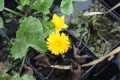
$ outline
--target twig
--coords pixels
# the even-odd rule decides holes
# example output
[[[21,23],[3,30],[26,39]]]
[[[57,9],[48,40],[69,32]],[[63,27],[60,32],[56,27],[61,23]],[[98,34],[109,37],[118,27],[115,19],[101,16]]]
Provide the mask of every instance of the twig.
[[[78,45],[78,47],[80,47],[82,42],[83,37],[89,32],[84,32],[81,37],[81,39]]]
[[[108,13],[120,6],[120,2],[117,4],[109,10],[105,13]]]
[[[100,58],[90,62],[86,64],[81,65],[81,67],[91,66],[96,64],[111,56],[117,54],[119,51],[120,53],[120,46],[116,48],[106,55]]]
[[[105,38],[101,36],[99,32],[97,31],[99,37],[101,38],[106,42],[110,44]]]
[[[100,14],[106,14],[112,11],[118,7],[120,6],[120,1],[119,3],[106,12],[92,12],[82,14],[85,16],[90,16]]]
[[[54,65],[56,66],[51,65],[50,67],[53,67],[59,69],[70,69],[71,65]]]
[[[90,28],[88,31],[88,38],[86,42],[86,45],[88,43],[90,35]],[[79,54],[82,52],[85,47],[85,44],[83,47],[78,53]]]
[[[55,66],[57,63],[57,61],[56,61],[54,66],[46,78],[47,80],[49,78],[55,68]]]
[[[55,68],[60,69],[71,69],[69,68],[73,65],[53,65],[49,66],[54,68],[53,69]],[[75,62],[71,59],[63,59],[65,60],[69,60],[76,66],[77,66]]]

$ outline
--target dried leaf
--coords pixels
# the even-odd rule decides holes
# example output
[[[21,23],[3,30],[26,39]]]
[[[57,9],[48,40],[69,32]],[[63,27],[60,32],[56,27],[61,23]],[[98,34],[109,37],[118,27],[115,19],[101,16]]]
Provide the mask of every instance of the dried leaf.
[[[80,64],[86,63],[86,59],[90,57],[91,56],[85,55],[81,55],[83,56],[78,55],[79,50],[78,46],[77,49],[73,43],[74,54],[75,59],[75,63],[76,61],[79,65]]]
[[[0,63],[0,72],[5,69],[5,65],[1,62]]]
[[[74,55],[74,57],[77,57],[78,54],[77,54],[79,50],[79,49],[75,47],[74,43],[73,45]]]
[[[90,56],[86,55],[81,55],[83,56],[79,56],[75,58],[75,62],[81,65],[82,64],[86,63],[86,59],[90,58]]]
[[[40,54],[38,55],[32,59],[35,59],[36,61],[36,65],[38,65],[46,67],[50,67],[50,65],[51,65],[47,56],[45,55],[47,54]]]
[[[22,75],[28,74],[28,75],[32,76],[33,74],[33,69],[25,64],[24,65],[24,73]]]
[[[76,63],[77,64],[73,65],[72,66],[70,69],[70,71],[74,74],[72,76],[72,80],[78,80],[81,75],[81,69],[80,65]],[[75,65],[76,65],[76,66],[75,67]]]

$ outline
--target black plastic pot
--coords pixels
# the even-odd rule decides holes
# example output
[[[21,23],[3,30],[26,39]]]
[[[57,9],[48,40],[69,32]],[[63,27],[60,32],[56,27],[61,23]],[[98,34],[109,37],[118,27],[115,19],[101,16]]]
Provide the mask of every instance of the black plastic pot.
[[[19,60],[12,65],[8,70],[7,73],[10,74],[11,74],[12,70],[18,71],[14,69],[17,68],[15,67],[21,66],[22,62],[22,58],[21,60]]]
[[[18,74],[19,70],[19,69],[22,63],[22,59],[20,60],[19,60],[12,65],[7,71],[6,73],[8,73],[10,75],[15,75],[11,72],[13,71],[16,71]],[[35,71],[33,74],[34,77],[35,75],[36,80],[41,80],[40,76],[38,74],[37,75]],[[23,71],[21,72],[24,72],[24,68]]]
[[[0,29],[0,37],[2,37],[6,40],[10,42],[11,42],[9,37],[8,36],[1,27]]]
[[[120,2],[120,0],[102,0],[102,3],[103,7],[104,7],[108,10],[112,8],[114,6]],[[117,8],[111,12],[110,11],[110,15],[112,15],[116,20],[120,22],[120,7]]]
[[[89,78],[91,80],[120,80],[120,52],[116,54],[110,58],[110,57],[97,64],[93,69]],[[120,46],[120,42],[118,42],[112,49],[112,50],[119,46]]]
[[[29,54],[26,59],[26,64],[31,67],[34,71],[34,72],[37,76],[38,77],[40,78],[37,80],[46,80],[45,77],[46,76],[44,76],[39,72],[38,67],[37,65],[36,67],[35,61],[36,60],[32,59],[40,53],[33,52]],[[90,61],[94,60],[98,58],[89,48],[83,41],[81,47],[81,48],[84,47],[84,48],[81,53],[82,54],[86,54],[90,56],[90,57],[92,57],[87,60]],[[84,72],[83,74],[82,72],[82,76],[78,79],[81,80],[88,80],[88,76],[90,75],[91,71],[92,70],[94,66],[90,66],[92,67],[87,67],[83,68]],[[72,41],[76,42],[80,42],[80,40],[74,36],[74,35],[70,33],[66,30],[63,30],[63,32],[67,34],[68,36],[69,34],[69,36],[72,40]],[[56,78],[56,80],[57,80],[57,79]]]

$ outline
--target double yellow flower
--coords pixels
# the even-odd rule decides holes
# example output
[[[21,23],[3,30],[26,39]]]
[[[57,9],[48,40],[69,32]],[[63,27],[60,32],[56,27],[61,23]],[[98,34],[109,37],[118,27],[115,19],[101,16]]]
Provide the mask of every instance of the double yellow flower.
[[[55,14],[54,13],[52,20],[53,24],[54,22],[56,32],[54,32],[48,36],[50,37],[47,38],[47,42],[46,43],[49,51],[50,49],[51,53],[52,54],[57,55],[66,53],[68,50],[70,46],[70,44],[68,36],[67,36],[63,33],[60,34],[59,31],[61,31],[62,28],[67,28],[68,27],[67,24],[64,23],[64,21],[65,17],[63,16],[60,17]]]

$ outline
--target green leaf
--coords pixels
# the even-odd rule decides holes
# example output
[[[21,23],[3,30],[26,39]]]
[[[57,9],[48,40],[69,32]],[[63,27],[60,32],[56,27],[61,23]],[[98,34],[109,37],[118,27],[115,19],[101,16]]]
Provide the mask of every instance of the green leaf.
[[[34,77],[27,74],[26,74],[21,77],[20,76],[18,73],[14,72],[13,71],[14,76],[13,74],[12,76],[6,73],[6,70],[4,73],[0,75],[0,80],[36,80]]]
[[[0,80],[22,80],[19,75],[19,74],[16,73],[12,76],[11,76],[7,74],[5,72],[3,76],[2,74],[2,78],[1,76]]]
[[[22,75],[22,80],[37,80],[32,76],[28,75],[24,75],[23,77]]]
[[[64,13],[62,14],[67,14],[68,15],[72,14],[74,10],[73,5],[73,3],[74,1],[83,2],[87,0],[62,0],[60,7],[62,12]]]
[[[41,53],[43,53],[47,51],[46,43],[44,39],[43,33],[43,29],[42,25],[39,20],[36,19],[36,18],[29,16],[31,17],[29,17],[24,20],[23,21],[20,25],[20,28],[18,30],[16,34],[16,39],[14,44],[12,48],[11,49],[11,53],[12,55],[15,59],[20,58],[21,58],[26,55],[27,52],[29,47],[31,47],[40,52]]]
[[[51,21],[49,22],[47,22],[47,26],[49,26],[49,28],[55,28],[55,26],[53,22]]]
[[[30,1],[31,0],[20,0],[20,2],[22,6],[29,5]]]
[[[88,0],[86,0],[74,0],[72,1],[84,2]]]
[[[0,18],[0,28],[3,28],[3,21],[1,17]]]
[[[53,0],[38,0],[34,1],[34,3],[30,6],[32,10],[33,9],[34,9],[38,11],[39,12],[43,12],[41,13],[48,14],[49,13],[49,9],[51,6],[53,2]]]
[[[0,11],[3,11],[4,5],[4,0],[0,0]]]
[[[14,76],[10,76],[10,80],[23,80],[21,79],[19,74],[15,73]]]
[[[43,29],[45,39],[49,34],[50,34],[55,31],[55,26],[53,22],[52,21],[48,22],[49,21],[45,22],[46,24],[46,25]]]
[[[23,8],[24,7],[20,5],[18,6],[17,7],[18,10],[22,10]]]
[[[52,21],[48,22],[47,20],[45,27],[43,29],[44,36],[45,38],[50,34],[55,31],[55,27],[53,22]]]
[[[66,14],[69,15],[73,13],[73,5],[72,0],[62,0],[60,7],[62,12],[64,13],[62,14]]]

